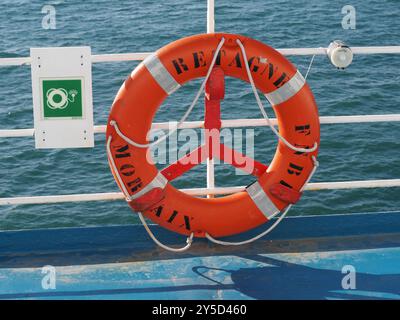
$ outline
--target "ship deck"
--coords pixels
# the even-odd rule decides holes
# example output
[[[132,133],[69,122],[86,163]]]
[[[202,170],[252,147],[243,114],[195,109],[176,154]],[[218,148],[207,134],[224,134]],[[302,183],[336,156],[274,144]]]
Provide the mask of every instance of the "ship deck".
[[[156,247],[140,225],[122,226],[54,229],[0,232],[0,299],[213,299],[400,299],[400,212],[389,213],[328,215],[308,217],[289,217],[268,236],[250,245],[235,247],[222,247],[197,239],[189,251],[181,254],[171,253]],[[42,268],[46,265],[56,266],[56,289],[42,289]],[[347,264],[355,268],[356,289],[342,289],[343,269]],[[162,240],[171,244],[183,244],[185,239],[155,226],[151,226]],[[234,239],[239,240],[252,234],[248,234]]]

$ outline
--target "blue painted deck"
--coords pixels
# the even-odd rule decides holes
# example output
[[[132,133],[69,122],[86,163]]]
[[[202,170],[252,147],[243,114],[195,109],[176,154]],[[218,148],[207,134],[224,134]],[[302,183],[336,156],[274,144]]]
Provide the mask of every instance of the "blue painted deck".
[[[239,299],[400,299],[400,213],[381,213],[377,214],[343,215],[288,218],[269,236],[251,245],[231,248],[212,245],[205,241],[197,240],[189,252],[182,254],[172,254],[155,247],[141,226],[125,226],[0,232],[0,299]],[[40,268],[45,265],[56,266],[57,289],[42,290],[41,282],[43,275]],[[356,270],[356,290],[344,290],[341,286],[343,275],[341,271],[344,265],[353,265]],[[162,240],[171,243],[182,243],[183,239],[157,227],[153,227]]]

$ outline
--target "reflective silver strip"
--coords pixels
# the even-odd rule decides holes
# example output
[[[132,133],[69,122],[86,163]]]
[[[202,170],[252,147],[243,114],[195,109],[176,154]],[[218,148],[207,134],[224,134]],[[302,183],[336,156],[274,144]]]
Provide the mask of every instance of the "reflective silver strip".
[[[155,188],[160,188],[164,189],[168,181],[161,173],[162,172],[158,172],[158,173],[152,181],[142,189],[140,191],[133,195],[130,195],[129,198],[130,201],[138,198],[142,196],[146,193]]]
[[[286,101],[295,95],[302,88],[306,81],[299,71],[297,71],[295,75],[286,83],[281,87],[269,93],[265,94],[265,96],[269,101],[272,105],[278,105]]]
[[[257,181],[252,184],[246,188],[246,191],[249,195],[258,208],[264,215],[265,217],[269,219],[276,215],[279,211],[274,204],[270,199],[261,186],[258,181]]]
[[[144,59],[143,63],[159,85],[162,87],[165,92],[169,95],[171,94],[179,88],[180,88],[180,85],[172,76],[159,59],[155,54],[154,54]]]

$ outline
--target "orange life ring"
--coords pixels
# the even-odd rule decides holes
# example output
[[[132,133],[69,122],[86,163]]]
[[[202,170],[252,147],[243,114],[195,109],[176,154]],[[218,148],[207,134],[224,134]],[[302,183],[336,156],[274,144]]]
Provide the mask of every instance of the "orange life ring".
[[[205,76],[217,46],[224,36],[225,41],[219,54],[216,63],[226,75],[248,81],[242,54],[235,40],[240,39],[245,48],[255,85],[270,101],[277,117],[280,134],[293,145],[308,148],[319,142],[320,136],[320,127],[317,107],[310,88],[296,68],[276,50],[256,40],[235,34],[217,33],[219,34],[204,34],[187,37],[166,45],[139,65],[125,81],[114,100],[108,122],[106,136],[109,143],[109,161],[112,172],[120,188],[125,194],[131,207],[140,211],[154,222],[163,227],[181,234],[204,237],[206,232],[214,237],[227,236],[243,232],[263,224],[271,217],[299,199],[300,191],[314,169],[312,157],[317,155],[318,149],[311,153],[295,152],[280,141],[273,160],[266,171],[260,175],[255,183],[247,187],[245,191],[223,197],[209,199],[190,196],[173,187],[160,173],[154,164],[146,159],[147,149],[135,147],[122,138],[111,123],[117,123],[120,132],[130,139],[142,144],[147,143],[147,135],[151,127],[153,118],[160,105],[166,97],[189,80]]]

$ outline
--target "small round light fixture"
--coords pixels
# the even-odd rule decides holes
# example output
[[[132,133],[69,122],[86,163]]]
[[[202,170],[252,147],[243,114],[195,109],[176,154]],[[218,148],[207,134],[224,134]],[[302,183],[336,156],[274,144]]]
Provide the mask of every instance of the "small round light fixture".
[[[346,45],[343,41],[338,40],[334,40],[329,46],[327,50],[327,53],[329,58],[331,62],[336,68],[340,69],[344,69],[348,67],[351,63],[353,59],[353,53],[350,47]]]

